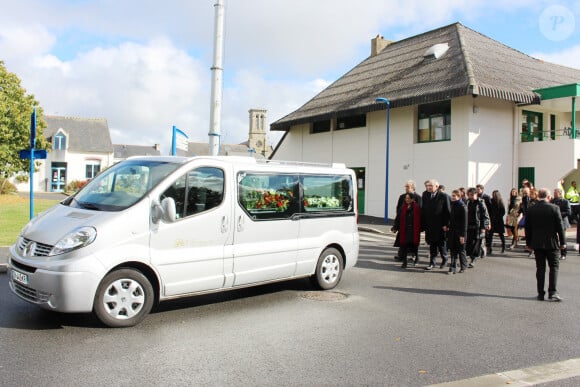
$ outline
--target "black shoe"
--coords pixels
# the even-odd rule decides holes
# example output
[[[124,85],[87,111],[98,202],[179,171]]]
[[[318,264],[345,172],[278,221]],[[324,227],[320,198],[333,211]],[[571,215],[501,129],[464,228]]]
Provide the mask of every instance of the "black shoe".
[[[395,261],[402,261],[402,258],[398,256],[394,256]]]
[[[544,299],[545,299],[543,295],[538,295],[536,299],[539,301],[544,301]]]
[[[452,275],[457,273],[455,271],[451,271],[451,270],[447,272],[448,275]]]
[[[549,299],[555,302],[561,302],[563,300],[559,294],[555,293],[555,294],[549,296]]]
[[[476,261],[473,261],[468,264],[468,268],[474,268],[474,262]]]
[[[566,255],[561,255],[560,258],[560,260],[566,260]]]
[[[407,269],[407,265],[405,264],[404,264],[400,267],[403,269]]]
[[[465,269],[461,269],[458,273],[462,274],[463,273],[465,272]]]
[[[425,267],[425,270],[431,270],[435,268],[436,267],[432,265],[428,265],[430,266]]]
[[[445,268],[446,264],[446,261],[445,261],[441,263],[440,268],[441,269]]]

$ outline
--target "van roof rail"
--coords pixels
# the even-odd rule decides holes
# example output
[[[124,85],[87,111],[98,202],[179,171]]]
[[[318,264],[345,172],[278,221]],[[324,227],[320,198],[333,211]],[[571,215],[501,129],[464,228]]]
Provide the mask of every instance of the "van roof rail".
[[[285,165],[308,166],[328,167],[337,168],[346,168],[346,165],[343,163],[335,163],[313,162],[296,161],[280,160],[257,159],[256,161],[257,163],[270,164]]]

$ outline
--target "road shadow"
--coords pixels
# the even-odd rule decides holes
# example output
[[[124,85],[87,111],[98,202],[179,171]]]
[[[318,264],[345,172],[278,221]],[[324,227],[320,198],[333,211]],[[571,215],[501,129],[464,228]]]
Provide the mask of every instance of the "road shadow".
[[[535,296],[533,297],[526,297],[510,296],[493,294],[489,294],[469,292],[453,290],[431,289],[408,288],[388,286],[373,286],[373,288],[378,289],[389,290],[401,292],[425,295],[455,296],[456,297],[480,297],[495,298],[506,299],[521,300],[538,302]]]
[[[49,311],[21,300],[10,292],[6,291],[0,297],[0,328],[18,329],[34,331],[39,330],[56,330],[70,327],[100,329],[109,328],[103,324],[91,313],[61,313]],[[155,306],[150,315],[157,315],[169,312],[229,302],[274,294],[287,291],[294,292],[301,292],[318,290],[307,277],[252,287],[223,291],[216,293],[198,295],[165,301]]]

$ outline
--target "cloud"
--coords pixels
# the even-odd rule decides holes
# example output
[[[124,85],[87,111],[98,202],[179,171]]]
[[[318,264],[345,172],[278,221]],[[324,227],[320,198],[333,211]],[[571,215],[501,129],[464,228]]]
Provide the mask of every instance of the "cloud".
[[[531,56],[545,61],[579,69],[580,69],[580,45],[576,45],[557,52],[547,53],[536,52],[538,53],[532,53]]]
[[[168,150],[172,124],[184,130],[193,141],[207,141],[209,126],[211,70],[213,49],[214,1],[174,0],[162,3],[151,0],[93,0],[83,1],[61,0],[20,0],[5,4],[0,15],[0,54],[8,69],[19,76],[24,87],[38,99],[47,114],[107,118],[114,143],[143,144],[161,143],[164,152]],[[546,7],[547,1],[527,0],[501,1],[487,0],[443,0],[435,2],[407,0],[403,6],[393,0],[285,0],[225,0],[225,27],[224,80],[222,112],[222,143],[238,143],[247,140],[249,108],[268,109],[268,124],[292,112],[370,55],[370,39],[380,33],[388,39],[398,40],[463,19],[476,22],[480,17],[497,13],[519,16],[518,11]],[[536,55],[558,63],[578,63],[578,48],[570,48],[560,56]],[[274,143],[281,133],[272,133],[271,137]]]

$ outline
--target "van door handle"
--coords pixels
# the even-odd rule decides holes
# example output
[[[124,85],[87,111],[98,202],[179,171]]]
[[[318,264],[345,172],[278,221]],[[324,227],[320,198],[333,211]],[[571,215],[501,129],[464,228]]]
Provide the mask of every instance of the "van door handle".
[[[222,233],[226,233],[228,230],[228,220],[226,216],[224,216],[222,217],[221,226],[221,231]]]
[[[237,231],[239,232],[243,231],[244,227],[243,226],[243,219],[241,215],[238,217],[237,224]]]

